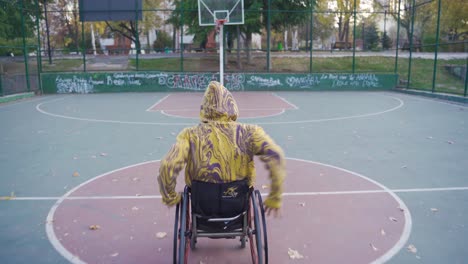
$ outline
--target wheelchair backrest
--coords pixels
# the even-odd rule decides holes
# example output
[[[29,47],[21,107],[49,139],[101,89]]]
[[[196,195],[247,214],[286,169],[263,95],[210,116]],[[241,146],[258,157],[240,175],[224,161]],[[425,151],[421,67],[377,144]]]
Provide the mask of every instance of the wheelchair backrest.
[[[247,211],[249,202],[250,189],[246,180],[241,180],[225,183],[213,183],[197,181],[192,181],[191,192],[191,200],[192,212],[203,217],[210,218],[224,218],[233,217]]]

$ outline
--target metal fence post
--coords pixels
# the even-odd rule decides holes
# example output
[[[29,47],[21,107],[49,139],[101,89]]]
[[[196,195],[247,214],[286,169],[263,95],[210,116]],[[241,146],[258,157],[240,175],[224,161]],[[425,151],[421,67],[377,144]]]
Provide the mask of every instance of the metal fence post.
[[[468,79],[468,57],[466,58],[465,71],[466,69],[465,74],[464,92],[464,94],[465,98],[467,95]]]
[[[84,30],[85,29],[84,24],[86,22],[82,21],[82,49],[83,65],[83,71],[86,72],[86,46]]]
[[[395,64],[394,73],[397,74],[398,72],[398,57],[399,45],[400,27],[400,23],[401,5],[401,0],[399,0],[398,5],[398,10],[397,27],[397,32],[396,47]]]
[[[354,4],[353,19],[353,51],[352,68],[352,72],[354,75],[355,71],[355,60],[356,42],[356,8],[357,8],[356,4],[356,0],[354,0]],[[346,44],[347,46],[347,43]]]
[[[412,58],[413,42],[414,23],[415,11],[416,7],[415,4],[415,0],[412,1],[411,23],[410,40],[409,47],[409,58],[408,73],[407,86],[406,88],[408,89],[410,85],[411,75]]]
[[[41,92],[41,95],[43,92],[41,79],[42,65],[42,54],[41,49],[40,30],[40,25],[39,21],[40,13],[39,4],[39,0],[35,0],[36,12],[36,18],[37,36],[37,40],[38,44],[37,45],[37,49],[36,53],[37,55],[36,60],[37,58],[38,83],[38,87]]]
[[[136,58],[136,71],[140,70],[139,69],[139,53],[141,50],[141,45],[139,37],[138,24],[138,2],[139,1],[135,0],[135,31],[136,29],[135,40]]]
[[[0,96],[4,96],[2,82],[2,68],[0,64]]]
[[[271,0],[268,0],[267,13],[267,72],[270,72],[271,64],[271,42],[270,44],[271,38]]]
[[[24,19],[25,14],[24,13],[24,0],[21,0],[21,22],[22,34],[23,46],[23,50],[25,69],[25,75],[26,79],[27,91],[30,92],[30,81],[29,77],[28,60],[28,56],[27,51],[28,53],[26,42],[25,22]]]
[[[313,70],[313,50],[313,26],[314,8],[314,4],[312,4],[311,7],[311,13],[310,30],[310,53],[309,70],[311,74]]]
[[[441,0],[438,0],[438,10],[437,21],[436,38],[436,42],[434,58],[433,78],[432,81],[432,93],[436,92],[435,91],[435,86],[437,70],[438,49],[439,45],[439,40],[440,22],[441,4]]]
[[[180,71],[183,72],[184,70],[183,59],[184,61],[183,50],[183,37],[184,33],[183,29],[184,19],[184,9],[185,9],[183,0],[181,0],[181,12],[180,31],[180,41],[179,45],[180,55]]]

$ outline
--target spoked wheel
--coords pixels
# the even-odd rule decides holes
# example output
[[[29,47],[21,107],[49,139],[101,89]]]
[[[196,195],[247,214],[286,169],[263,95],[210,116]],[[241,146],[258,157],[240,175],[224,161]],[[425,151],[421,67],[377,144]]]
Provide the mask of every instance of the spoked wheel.
[[[268,240],[266,223],[265,214],[265,210],[263,204],[262,198],[260,192],[257,190],[255,190],[254,195],[258,200],[258,204],[260,208],[262,226],[263,238],[264,256],[265,264],[268,264]]]
[[[260,216],[258,210],[258,203],[254,193],[251,197],[251,205],[249,211],[248,224],[249,222],[249,237],[252,260],[254,264],[263,264],[263,253],[262,238],[260,220]]]
[[[176,264],[188,263],[188,252],[190,248],[190,237],[189,233],[190,227],[190,218],[188,201],[189,197],[187,190],[186,190],[183,195],[181,203],[176,206],[176,217],[174,231],[174,235],[173,263]]]

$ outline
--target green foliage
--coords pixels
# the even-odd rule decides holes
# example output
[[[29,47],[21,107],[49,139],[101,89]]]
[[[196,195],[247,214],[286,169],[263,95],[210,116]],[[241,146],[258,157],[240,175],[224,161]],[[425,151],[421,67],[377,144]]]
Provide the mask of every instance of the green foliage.
[[[164,31],[158,31],[157,34],[157,39],[154,41],[153,46],[154,50],[159,51],[163,51],[165,48],[173,46],[172,45],[172,40],[170,35]]]
[[[375,23],[371,23],[369,24],[365,24],[364,27],[363,37],[364,45],[364,50],[373,50],[377,48],[379,43],[380,39]]]
[[[382,38],[382,47],[384,50],[388,50],[388,49],[392,48],[392,44],[393,42],[391,38],[390,38],[386,32],[384,32]]]
[[[21,37],[23,36],[22,25],[22,13],[23,15],[25,32],[24,33],[25,37],[32,37],[34,32],[36,12],[35,0],[22,0],[10,1],[0,0],[0,38],[10,40]]]

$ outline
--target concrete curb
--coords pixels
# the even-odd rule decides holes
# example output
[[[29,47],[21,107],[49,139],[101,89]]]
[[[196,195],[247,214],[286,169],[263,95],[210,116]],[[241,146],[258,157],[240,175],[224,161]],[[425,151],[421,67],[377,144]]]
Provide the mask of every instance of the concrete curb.
[[[4,96],[0,96],[0,103],[6,103],[14,101],[19,100],[26,98],[33,97],[35,96],[34,92],[29,92],[27,93],[23,93],[10,95]]]
[[[413,95],[417,95],[431,98],[444,100],[463,104],[468,104],[468,97],[443,93],[433,93],[429,91],[425,91],[408,89],[398,88],[396,88],[392,90],[394,91]]]

